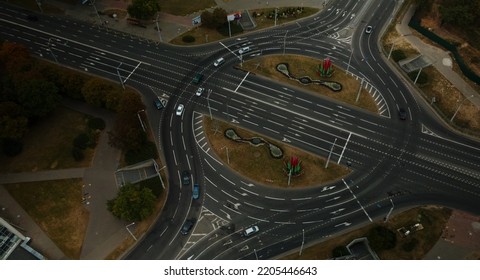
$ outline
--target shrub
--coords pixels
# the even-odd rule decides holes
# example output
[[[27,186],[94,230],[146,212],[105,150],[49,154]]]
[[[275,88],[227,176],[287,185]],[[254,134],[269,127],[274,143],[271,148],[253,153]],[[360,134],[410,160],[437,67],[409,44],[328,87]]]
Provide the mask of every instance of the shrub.
[[[2,144],[3,152],[6,156],[13,157],[21,153],[23,149],[23,144],[20,140],[8,138],[4,139]]]
[[[186,35],[182,37],[182,41],[186,43],[193,43],[195,41],[195,37],[191,35]]]
[[[396,49],[397,50],[393,50],[391,56],[394,61],[397,62],[406,58],[406,56],[404,52],[402,50]]]
[[[81,161],[83,160],[85,156],[84,155],[83,150],[77,147],[73,147],[72,151],[72,155],[76,162],[77,161]]]
[[[349,255],[348,249],[344,246],[336,246],[332,251],[332,257],[335,258],[336,258]]]
[[[81,133],[74,139],[73,144],[73,146],[77,148],[82,150],[86,149],[89,145],[90,141],[90,138],[88,134],[86,133]]]
[[[125,160],[128,165],[134,164],[145,160],[151,159],[155,159],[159,156],[158,155],[155,143],[148,141],[144,144],[143,144],[141,148],[137,150],[130,150],[126,152],[125,156]]]
[[[410,252],[418,245],[419,241],[417,239],[413,238],[412,239],[402,245],[402,249],[406,252]]]
[[[377,227],[371,229],[368,234],[368,239],[371,246],[373,250],[378,252],[394,248],[396,245],[396,237],[395,232],[385,227],[381,226],[377,226]]]
[[[99,118],[90,118],[87,123],[88,127],[93,130],[103,130],[106,126],[105,122],[103,119]]]

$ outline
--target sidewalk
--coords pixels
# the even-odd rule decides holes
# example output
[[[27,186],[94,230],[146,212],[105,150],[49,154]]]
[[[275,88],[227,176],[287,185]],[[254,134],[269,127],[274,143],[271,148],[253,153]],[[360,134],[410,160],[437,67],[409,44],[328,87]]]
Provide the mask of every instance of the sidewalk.
[[[396,25],[396,30],[413,46],[423,55],[433,62],[433,66],[448,80],[467,98],[478,107],[480,107],[480,94],[477,92],[454,71],[452,69],[452,60],[449,53],[432,45],[427,44],[420,40],[418,37],[412,36],[412,32],[408,24],[414,13],[416,7],[412,4],[409,8],[401,22]]]

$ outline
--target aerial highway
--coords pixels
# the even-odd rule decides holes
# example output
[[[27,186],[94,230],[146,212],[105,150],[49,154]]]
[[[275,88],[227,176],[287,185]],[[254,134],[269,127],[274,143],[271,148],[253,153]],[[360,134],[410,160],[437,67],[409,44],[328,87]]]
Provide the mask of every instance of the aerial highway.
[[[26,20],[27,12],[0,3],[0,37],[27,45],[35,55],[78,70],[98,75],[138,89],[146,101],[149,121],[152,126],[168,172],[169,190],[165,209],[151,229],[128,255],[126,259],[271,259],[306,242],[317,241],[364,224],[385,219],[392,210],[427,204],[436,204],[476,213],[480,213],[480,149],[477,141],[453,132],[436,118],[428,106],[386,60],[377,44],[382,31],[400,4],[394,1],[355,1],[333,0],[317,15],[289,24],[202,46],[187,48],[161,44],[67,18],[42,15],[37,23]],[[202,131],[202,114],[214,117],[327,158],[332,147],[332,162],[351,167],[352,173],[337,182],[301,189],[275,189],[247,179],[232,170],[209,149]],[[257,56],[285,54],[300,54],[322,59],[329,56],[335,64],[362,80],[366,89],[376,96],[379,113],[375,114],[283,84],[238,70],[234,66]],[[189,169],[193,181],[200,183],[202,196],[197,202],[191,199],[192,189],[183,187],[181,173]],[[201,238],[180,234],[184,221],[193,218],[197,221],[192,231],[204,233]],[[166,108],[160,112],[150,105],[158,95],[168,100]],[[194,95],[199,85],[191,81],[198,72],[204,75],[200,85],[207,90],[200,96]],[[257,225],[261,231],[250,237],[240,237],[240,230]],[[237,50],[248,45],[252,51],[240,57]],[[226,61],[216,68],[212,62],[222,56]],[[397,114],[401,107],[406,111],[406,120],[401,120]],[[186,108],[179,117],[175,111],[180,103]],[[216,226],[209,228],[207,216],[215,218]],[[373,26],[373,32],[365,33],[365,26]]]

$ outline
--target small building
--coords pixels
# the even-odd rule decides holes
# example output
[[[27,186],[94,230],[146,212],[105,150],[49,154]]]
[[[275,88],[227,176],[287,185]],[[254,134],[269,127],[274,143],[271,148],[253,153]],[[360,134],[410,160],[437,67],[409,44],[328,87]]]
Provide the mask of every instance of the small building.
[[[2,218],[0,218],[0,260],[43,260],[46,258],[27,244],[31,239],[25,236],[17,230],[15,228]]]

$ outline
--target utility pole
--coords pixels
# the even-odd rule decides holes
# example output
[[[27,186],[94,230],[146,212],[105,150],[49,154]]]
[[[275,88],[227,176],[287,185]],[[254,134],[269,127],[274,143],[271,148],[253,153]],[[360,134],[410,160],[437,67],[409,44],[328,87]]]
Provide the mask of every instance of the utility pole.
[[[302,254],[303,249],[304,245],[305,237],[305,232],[303,228],[302,231],[302,241],[301,248],[299,254],[300,257]]]
[[[212,119],[212,115],[209,99],[210,95],[212,91],[211,89],[208,89],[207,100],[208,107],[209,109],[210,118],[212,121],[213,117]]]
[[[159,13],[157,13],[156,22],[157,30],[160,42],[163,42],[163,39],[162,39],[160,30],[159,25]]]
[[[454,114],[450,120],[450,122],[453,122],[453,120],[457,114],[459,110],[463,104],[466,100],[470,100],[469,99],[474,97],[473,93],[470,97],[466,98],[465,98],[461,101]]]
[[[326,166],[325,164],[325,169],[329,167],[328,166],[331,156],[333,149],[337,140],[337,138],[335,138],[334,143],[333,143],[329,153],[329,155],[327,159]]]

